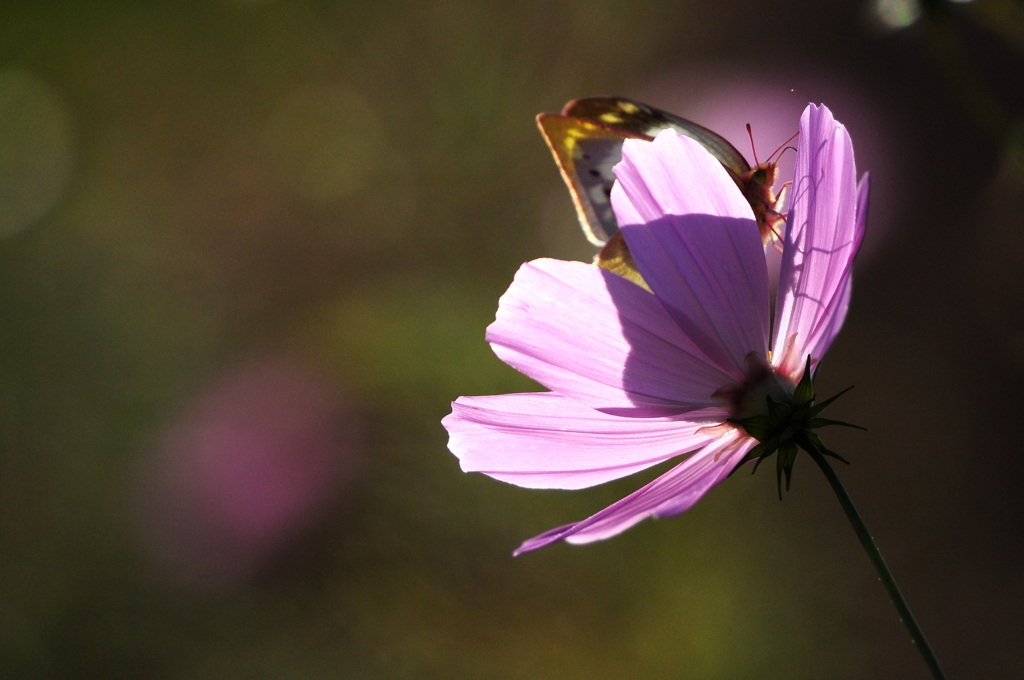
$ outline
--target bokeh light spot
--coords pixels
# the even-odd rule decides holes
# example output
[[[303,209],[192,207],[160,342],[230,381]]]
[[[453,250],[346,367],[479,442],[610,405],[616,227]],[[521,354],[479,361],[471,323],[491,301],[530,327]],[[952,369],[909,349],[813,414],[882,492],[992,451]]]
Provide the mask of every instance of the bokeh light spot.
[[[358,424],[337,393],[296,360],[278,357],[251,360],[211,381],[167,426],[150,455],[143,459],[134,492],[138,500],[138,523],[143,543],[158,565],[173,580],[187,586],[210,588],[228,587],[260,572],[270,560],[292,543],[337,500],[358,469],[362,450]]]
[[[892,29],[899,29],[907,27],[916,22],[921,17],[921,8],[918,0],[875,0],[875,14],[885,27]]]
[[[0,71],[0,237],[8,237],[34,224],[51,210],[60,198],[71,174],[74,155],[71,117],[63,103],[48,85],[29,73],[18,69]]]

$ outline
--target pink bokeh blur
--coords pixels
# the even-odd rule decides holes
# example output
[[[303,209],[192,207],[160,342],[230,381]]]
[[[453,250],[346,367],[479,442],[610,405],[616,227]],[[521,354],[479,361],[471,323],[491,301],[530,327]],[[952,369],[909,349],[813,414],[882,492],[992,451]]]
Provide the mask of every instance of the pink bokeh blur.
[[[301,362],[287,357],[254,357],[210,380],[167,425],[150,452],[142,460],[133,481],[137,525],[144,550],[169,580],[191,588],[210,589],[226,588],[258,575],[321,518],[329,508],[344,502],[346,490],[358,472],[362,449],[359,423],[338,392]]]
[[[644,84],[636,93],[639,99],[702,124],[726,138],[752,162],[753,156],[745,125],[750,124],[759,159],[763,161],[796,132],[801,112],[808,103],[824,103],[848,129],[855,142],[858,173],[871,172],[872,184],[869,228],[858,260],[862,264],[887,240],[905,207],[902,201],[905,187],[900,180],[908,175],[903,160],[906,156],[897,131],[888,126],[889,120],[879,111],[871,96],[841,74],[804,67],[788,69],[783,65],[776,66],[771,73],[756,72],[747,64],[714,64],[661,75]],[[796,153],[786,152],[779,161],[779,184],[792,178]],[[798,139],[789,143],[796,147]]]

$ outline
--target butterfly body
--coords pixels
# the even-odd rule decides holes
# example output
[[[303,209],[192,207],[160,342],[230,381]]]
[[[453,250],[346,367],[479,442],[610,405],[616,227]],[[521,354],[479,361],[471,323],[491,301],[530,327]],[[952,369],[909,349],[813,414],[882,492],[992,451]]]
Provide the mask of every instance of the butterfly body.
[[[723,137],[696,123],[638,102],[618,97],[592,97],[570,101],[560,114],[539,114],[536,121],[553,155],[572,196],[580,223],[589,241],[604,248],[596,260],[598,264],[617,273],[634,266],[624,242],[618,234],[618,225],[609,201],[613,180],[612,167],[621,160],[621,145],[628,138],[651,140],[663,129],[673,129],[696,140],[721,162],[751,205],[764,245],[781,240],[781,225],[785,218],[780,212],[786,188],[776,196],[773,189],[778,173],[777,164],[771,160],[752,167],[740,152]]]
[[[767,245],[774,242],[781,242],[781,228],[785,221],[785,216],[780,212],[787,192],[788,185],[784,185],[777,196],[774,192],[774,186],[778,177],[778,165],[771,160],[758,165],[740,177],[734,177],[744,196],[750,204],[759,228],[763,243]]]

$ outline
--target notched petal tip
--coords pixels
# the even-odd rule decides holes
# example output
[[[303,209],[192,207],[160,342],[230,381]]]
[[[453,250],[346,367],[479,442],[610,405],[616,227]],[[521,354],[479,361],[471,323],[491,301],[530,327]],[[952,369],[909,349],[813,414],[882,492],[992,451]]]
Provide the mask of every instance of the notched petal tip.
[[[754,215],[750,205],[720,162],[698,142],[670,128],[660,132],[652,142],[640,140],[625,140],[622,151],[622,161],[612,169],[618,181],[612,188],[611,201],[619,225],[642,224],[670,215],[704,214],[754,220]]]
[[[867,183],[858,184],[852,143],[846,128],[835,120],[828,107],[809,105],[802,114],[793,190],[794,196],[781,269],[776,306],[777,312],[773,345],[776,349],[776,366],[790,374],[799,370],[798,360],[809,354],[816,359],[822,358],[845,320],[851,288],[852,263],[861,242],[866,211]],[[779,343],[794,337],[796,341],[793,351],[778,352]]]
[[[697,142],[674,131],[666,129],[652,142],[640,142],[624,147],[623,161],[616,167],[617,181],[610,196],[622,233],[641,276],[682,329],[696,343],[702,353],[735,379],[742,376],[743,357],[750,352],[767,353],[769,306],[767,269],[759,231],[750,205],[719,161]]]

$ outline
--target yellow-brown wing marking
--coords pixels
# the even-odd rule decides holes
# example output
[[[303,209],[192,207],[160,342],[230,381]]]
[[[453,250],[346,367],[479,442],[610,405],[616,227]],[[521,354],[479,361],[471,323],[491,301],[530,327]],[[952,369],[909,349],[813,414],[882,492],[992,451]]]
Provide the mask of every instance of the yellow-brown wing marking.
[[[601,250],[595,258],[594,264],[635,283],[648,291],[652,292],[649,286],[641,275],[621,233],[617,232]]]
[[[568,102],[561,114],[603,123],[614,128],[652,138],[662,130],[671,128],[699,142],[729,170],[737,176],[742,176],[752,170],[746,158],[726,139],[705,127],[681,117],[647,105],[620,97],[605,96],[584,98]]]
[[[723,165],[752,207],[763,243],[778,241],[785,218],[776,208],[781,208],[784,191],[776,198],[772,190],[777,174],[777,164],[768,161],[753,169],[743,155],[727,140],[701,125],[647,105],[620,97],[589,97],[568,102],[561,114],[539,114],[537,123],[555,159],[572,198],[581,226],[590,242],[603,248],[594,260],[597,265],[648,289],[620,233],[610,201],[610,193],[615,180],[612,169],[621,159],[622,142],[629,138],[652,140],[662,129],[673,129],[699,142]]]
[[[610,194],[615,179],[611,169],[621,160],[622,142],[628,138],[651,138],[635,132],[617,129],[592,121],[564,115],[540,114],[537,118],[538,126],[553,155],[571,195],[581,225],[589,241],[595,245],[602,246],[618,231],[618,225],[611,207]]]

